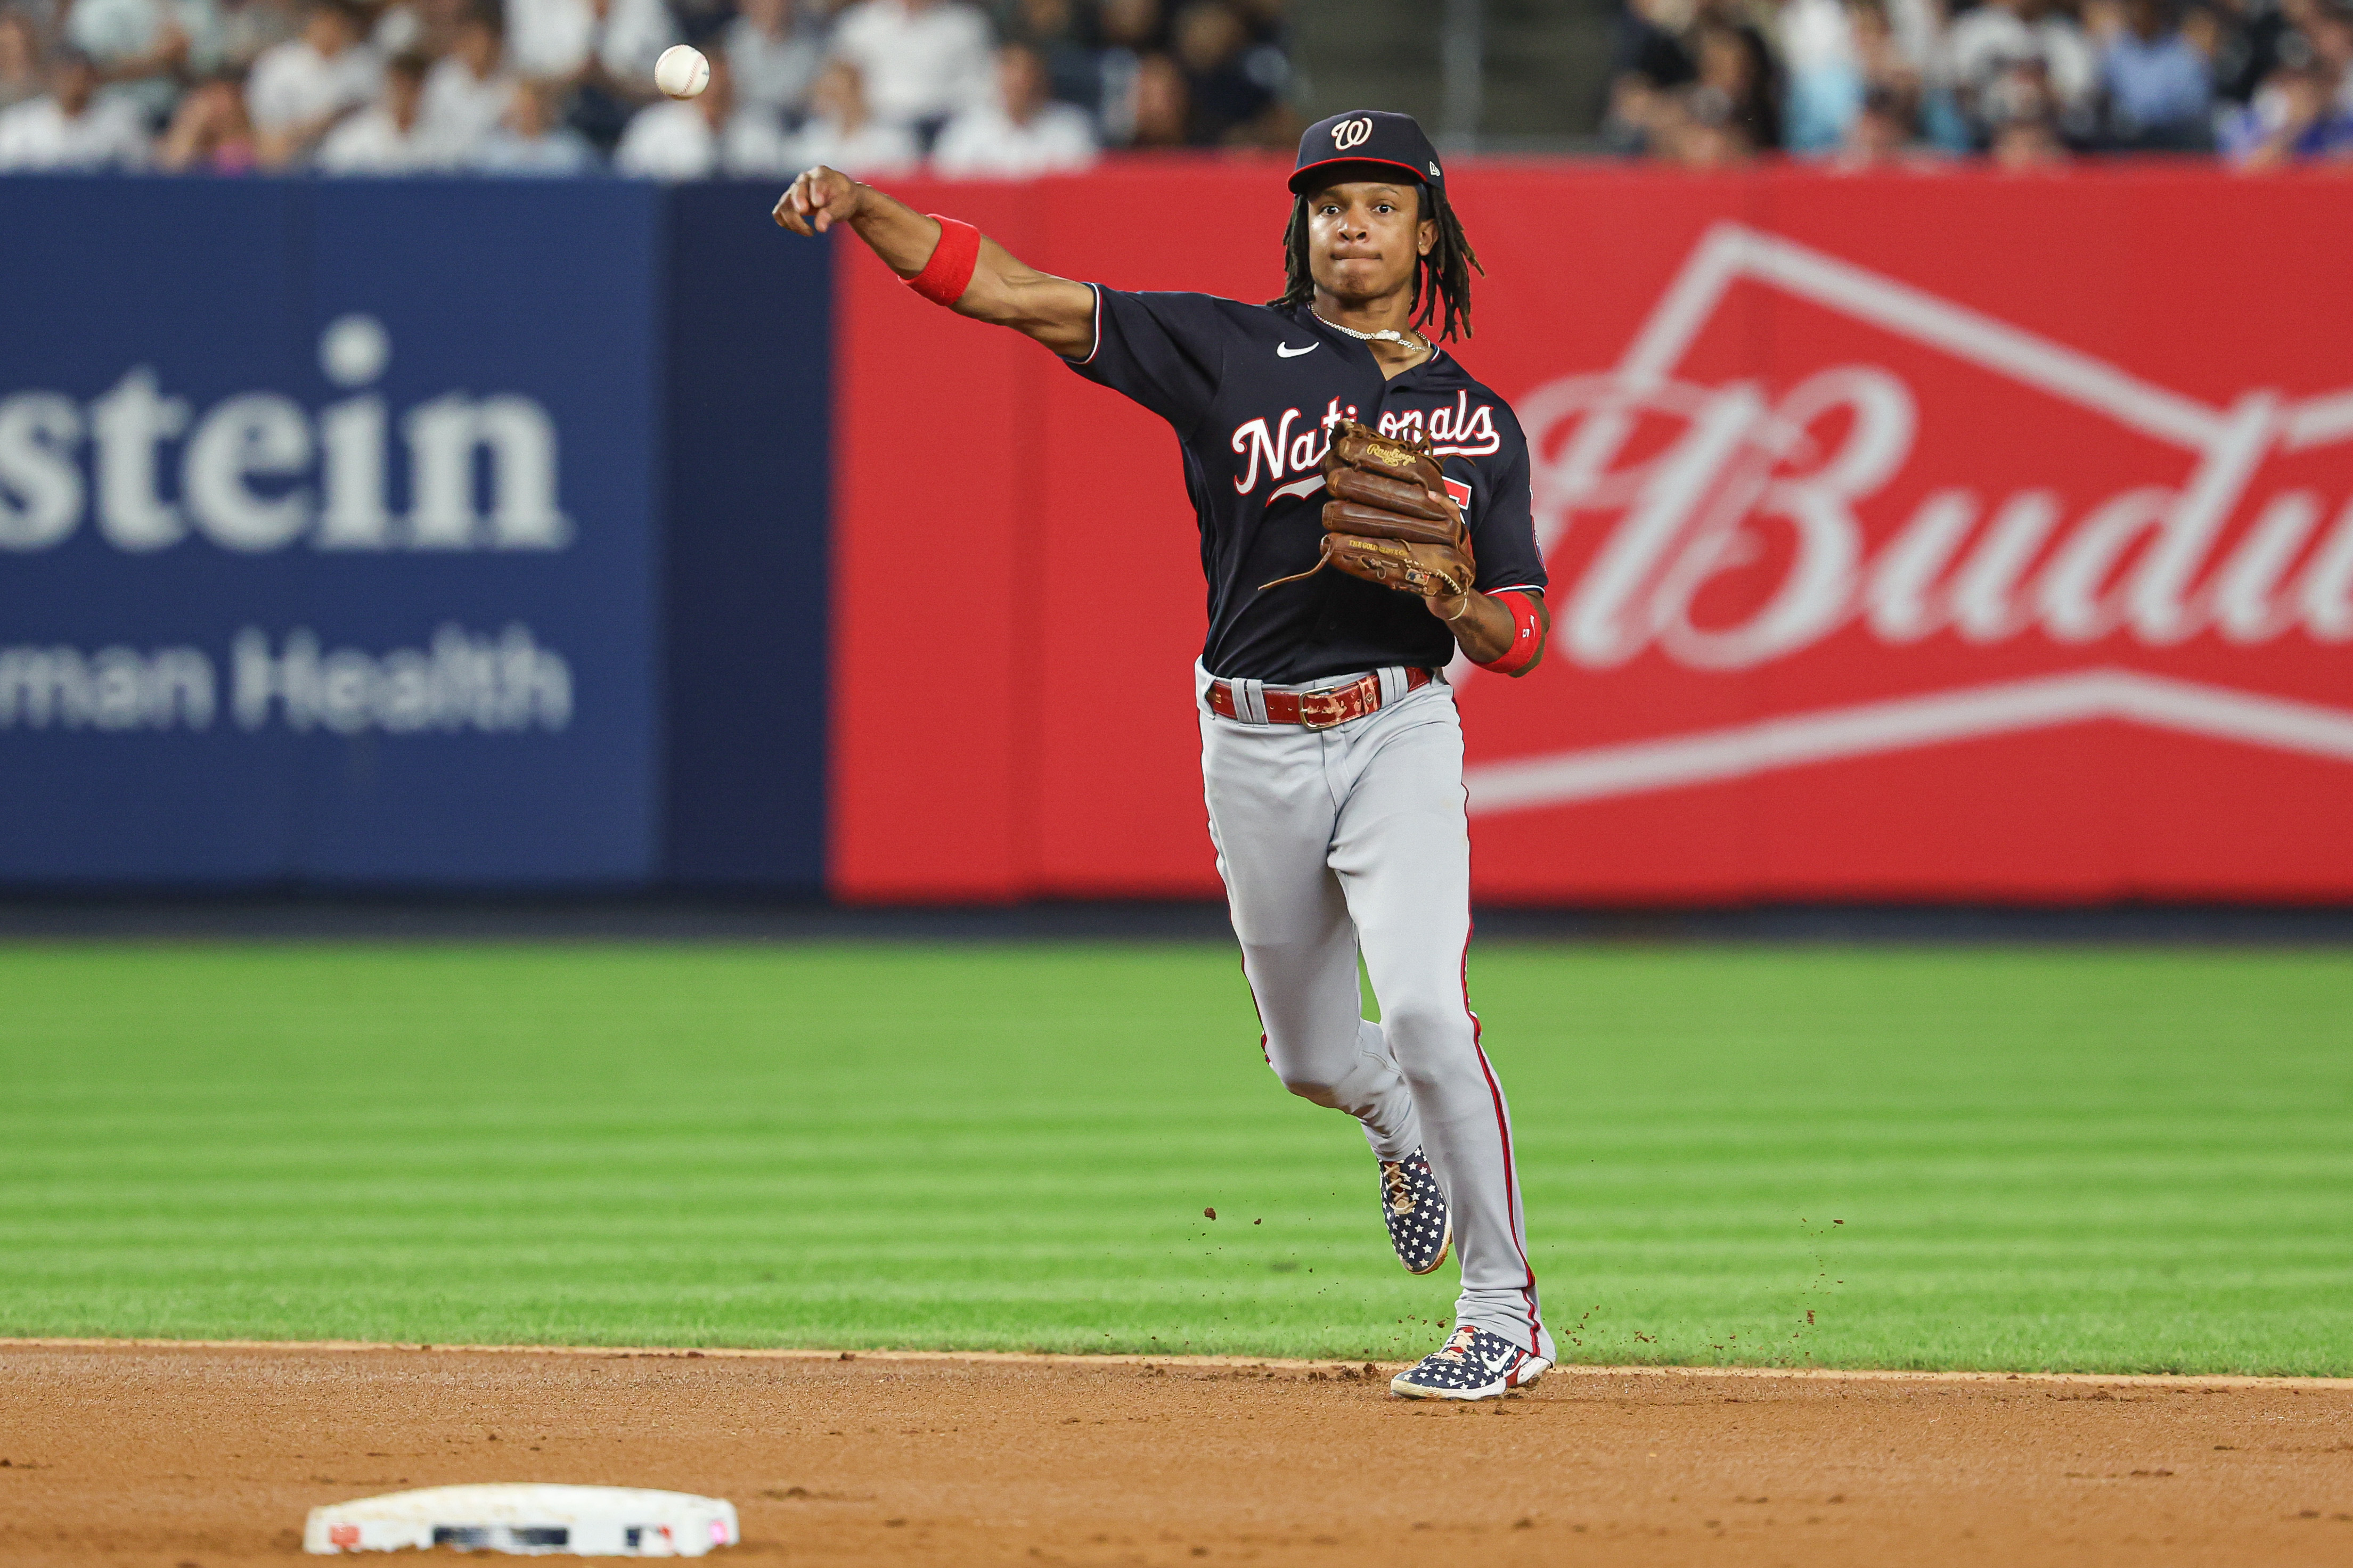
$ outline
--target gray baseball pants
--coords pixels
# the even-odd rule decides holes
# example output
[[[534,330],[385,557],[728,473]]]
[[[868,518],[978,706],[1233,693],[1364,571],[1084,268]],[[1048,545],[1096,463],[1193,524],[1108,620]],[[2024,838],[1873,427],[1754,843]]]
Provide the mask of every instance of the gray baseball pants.
[[[1449,1202],[1462,1279],[1456,1317],[1554,1360],[1527,1256],[1507,1108],[1468,1003],[1469,851],[1460,721],[1451,689],[1442,679],[1407,693],[1403,668],[1380,670],[1386,704],[1372,714],[1324,731],[1224,719],[1207,707],[1208,671],[1195,667],[1209,826],[1271,1068],[1293,1093],[1357,1118],[1377,1158],[1398,1159],[1423,1147]],[[1363,1018],[1359,954],[1382,1016],[1378,1024]],[[1238,682],[1238,710],[1261,712],[1250,682]]]

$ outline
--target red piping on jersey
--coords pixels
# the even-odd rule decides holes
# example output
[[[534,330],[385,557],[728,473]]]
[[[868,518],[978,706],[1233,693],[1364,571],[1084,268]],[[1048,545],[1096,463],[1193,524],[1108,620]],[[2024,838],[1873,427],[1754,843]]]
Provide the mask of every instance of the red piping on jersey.
[[[1502,1092],[1481,1043],[1481,1023],[1469,1004],[1467,965],[1472,922],[1466,910],[1466,935],[1462,949],[1460,970],[1464,1011],[1473,1028],[1473,1048],[1491,1095],[1504,1161],[1507,1207],[1507,1230],[1521,1258],[1525,1278],[1521,1289],[1531,1332],[1531,1353],[1539,1353],[1543,1336],[1535,1289],[1536,1279],[1525,1249],[1523,1217],[1506,1108]]]
[[[921,272],[904,281],[921,296],[943,307],[953,307],[962,297],[976,272],[981,240],[980,231],[973,226],[938,214],[926,214],[941,226],[941,235],[930,258]]]
[[[1092,295],[1093,302],[1091,319],[1092,331],[1089,351],[1083,358],[1065,362],[1078,365],[1091,364],[1100,352],[1102,335],[1103,299],[1100,285],[1090,283],[1089,287]]]
[[[1269,1037],[1265,1026],[1262,1009],[1256,995],[1254,984],[1249,974],[1246,953],[1240,953],[1237,961],[1244,975],[1246,987],[1252,1002],[1254,1016],[1261,1025],[1261,1044],[1262,1059],[1271,1070],[1271,1051],[1269,1047]]]
[[[1514,626],[1512,641],[1505,650],[1493,660],[1474,661],[1482,668],[1505,676],[1516,674],[1532,665],[1544,650],[1544,633],[1539,602],[1532,593],[1513,591],[1492,595],[1511,611]]]
[[[1244,975],[1246,989],[1250,995],[1254,1016],[1262,1026],[1260,1040],[1262,1058],[1271,1070],[1271,1060],[1262,1008],[1256,994],[1255,986],[1249,973],[1246,952],[1238,952],[1238,965]],[[1222,846],[1218,842],[1213,820],[1211,826],[1211,837],[1219,863],[1219,867],[1221,882],[1225,881]],[[1232,899],[1230,886],[1228,889],[1230,911]],[[1238,948],[1241,945],[1238,930],[1236,933]]]

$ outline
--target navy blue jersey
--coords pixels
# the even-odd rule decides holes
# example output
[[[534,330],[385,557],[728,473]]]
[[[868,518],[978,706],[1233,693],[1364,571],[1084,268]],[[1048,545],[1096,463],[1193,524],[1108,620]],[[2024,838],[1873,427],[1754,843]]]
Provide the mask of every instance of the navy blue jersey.
[[[1388,435],[1430,437],[1471,531],[1478,589],[1542,588],[1547,580],[1534,539],[1526,440],[1509,406],[1443,351],[1389,381],[1366,343],[1324,323],[1304,307],[1288,310],[1194,293],[1128,293],[1096,286],[1095,340],[1087,358],[1068,362],[1079,374],[1124,394],[1168,422],[1179,436],[1187,489],[1198,520],[1209,621],[1202,659],[1213,676],[1293,684],[1391,665],[1443,667],[1457,651],[1451,634],[1418,596],[1326,569],[1301,581],[1259,587],[1314,565],[1323,538],[1321,464],[1330,421],[1351,417]]]

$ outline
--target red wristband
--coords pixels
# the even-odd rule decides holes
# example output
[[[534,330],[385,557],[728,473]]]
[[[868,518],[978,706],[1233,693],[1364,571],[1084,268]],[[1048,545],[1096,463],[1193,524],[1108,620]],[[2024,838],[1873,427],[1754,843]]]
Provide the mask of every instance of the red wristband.
[[[1477,661],[1480,668],[1498,674],[1514,675],[1531,665],[1541,654],[1543,647],[1543,627],[1536,595],[1523,592],[1507,592],[1494,596],[1511,610],[1514,622],[1513,640],[1505,651],[1492,660]]]
[[[981,237],[976,226],[935,214],[926,214],[940,224],[942,232],[932,256],[921,272],[905,282],[923,298],[944,307],[953,307],[960,299],[976,269]]]

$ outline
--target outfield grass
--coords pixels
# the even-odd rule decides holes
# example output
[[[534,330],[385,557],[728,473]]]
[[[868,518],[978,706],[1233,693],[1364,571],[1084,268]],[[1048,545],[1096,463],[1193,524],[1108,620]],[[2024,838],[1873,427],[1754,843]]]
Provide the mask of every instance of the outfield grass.
[[[1208,1352],[1401,1357],[1430,1347],[1450,1307],[1453,1271],[1409,1279],[1381,1240],[1370,1159],[1352,1125],[1285,1096],[1261,1061],[1248,994],[1225,948],[1102,946],[554,947],[19,946],[0,953],[0,1333]],[[1479,950],[1472,984],[1518,1121],[1533,1245],[1565,1354],[1589,1361],[2353,1373],[2353,955],[2297,952],[1514,948]]]

